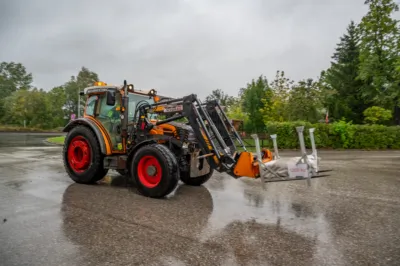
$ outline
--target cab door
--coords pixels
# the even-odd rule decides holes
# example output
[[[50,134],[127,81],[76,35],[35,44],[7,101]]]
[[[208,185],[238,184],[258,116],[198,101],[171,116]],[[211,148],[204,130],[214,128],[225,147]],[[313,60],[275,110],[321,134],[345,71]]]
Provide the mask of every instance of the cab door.
[[[111,144],[112,150],[115,152],[122,152],[124,151],[122,143],[121,130],[121,126],[120,109],[122,101],[121,100],[121,94],[118,92],[116,92],[115,99],[115,105],[107,105],[107,94],[101,94],[98,104],[98,109],[97,120],[102,124],[109,136]]]

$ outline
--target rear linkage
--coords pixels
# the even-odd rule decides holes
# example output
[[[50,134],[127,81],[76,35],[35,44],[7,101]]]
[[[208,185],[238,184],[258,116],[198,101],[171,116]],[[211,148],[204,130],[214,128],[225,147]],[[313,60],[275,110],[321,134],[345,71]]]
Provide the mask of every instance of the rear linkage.
[[[247,151],[243,141],[217,100],[210,101],[203,103],[198,99],[196,94],[192,94],[182,98],[158,102],[153,104],[143,104],[138,106],[139,116],[136,127],[135,137],[139,142],[157,138],[169,138],[166,136],[160,136],[147,134],[155,125],[149,121],[147,114],[154,111],[158,106],[173,104],[177,106],[183,106],[172,117],[156,122],[156,126],[183,118],[187,118],[199,142],[202,153],[197,159],[205,158],[211,167],[219,172],[225,172],[235,178],[246,176],[256,178],[261,177],[263,182],[281,181],[306,178],[309,180],[314,177],[319,173],[318,164],[320,160],[317,156],[317,152],[313,134],[315,129],[310,129],[310,135],[312,147],[312,155],[307,155],[303,136],[304,126],[296,128],[299,138],[302,156],[298,157],[282,159],[279,155],[277,145],[277,135],[270,135],[274,145],[274,156],[269,150],[260,148],[259,140],[256,134],[251,135],[255,139],[256,149],[255,155]],[[244,151],[239,152],[235,144],[235,139]],[[173,140],[176,145],[180,145],[178,140]]]

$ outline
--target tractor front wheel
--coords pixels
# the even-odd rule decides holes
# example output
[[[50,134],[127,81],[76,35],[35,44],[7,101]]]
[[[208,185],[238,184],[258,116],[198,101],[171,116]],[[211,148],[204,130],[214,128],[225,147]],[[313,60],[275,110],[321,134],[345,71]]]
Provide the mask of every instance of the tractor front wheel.
[[[100,146],[96,137],[90,129],[84,126],[77,126],[70,131],[66,137],[64,146],[63,155],[64,166],[70,178],[77,183],[88,184],[94,183],[102,179],[107,174],[108,170],[103,168],[103,157],[101,153]]]
[[[130,174],[133,179],[140,194],[153,198],[162,198],[168,195],[177,187],[179,179],[179,170],[176,158],[172,152],[166,147],[160,144],[150,144],[152,145],[147,145],[139,149],[135,154],[131,163],[130,170]]]

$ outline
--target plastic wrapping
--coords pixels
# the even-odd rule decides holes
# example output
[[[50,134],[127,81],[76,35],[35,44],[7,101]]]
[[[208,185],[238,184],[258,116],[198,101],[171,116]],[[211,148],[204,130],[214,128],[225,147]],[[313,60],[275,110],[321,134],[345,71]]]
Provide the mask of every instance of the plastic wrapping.
[[[281,158],[278,152],[277,135],[271,135],[274,147],[274,160],[263,164],[259,159],[260,175],[261,179],[265,182],[304,179],[310,179],[318,174],[318,166],[321,159],[317,157],[317,153],[314,136],[314,128],[309,130],[312,150],[312,154],[308,155],[307,152],[304,139],[304,126],[296,127],[299,139],[301,155],[297,157]],[[252,135],[255,141],[257,157],[261,158],[259,142],[258,136],[256,134]]]

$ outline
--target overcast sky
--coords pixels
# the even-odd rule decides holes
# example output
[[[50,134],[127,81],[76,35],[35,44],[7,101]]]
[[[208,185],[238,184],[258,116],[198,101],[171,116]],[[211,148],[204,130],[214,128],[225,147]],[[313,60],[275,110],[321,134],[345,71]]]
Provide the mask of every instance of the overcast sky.
[[[137,87],[145,89],[155,88],[164,95],[168,94],[174,97],[190,93],[196,93],[203,98],[213,89],[220,88],[232,95],[236,95],[240,87],[262,74],[272,79],[278,69],[283,70],[294,80],[318,76],[321,70],[328,67],[335,46],[351,20],[358,22],[367,10],[363,0],[143,0],[83,1],[73,0],[64,1],[44,0],[1,0],[0,5],[0,61],[14,61],[23,63],[33,75],[36,86],[48,89],[64,83],[84,66],[97,73],[103,81],[119,85],[125,78]]]

